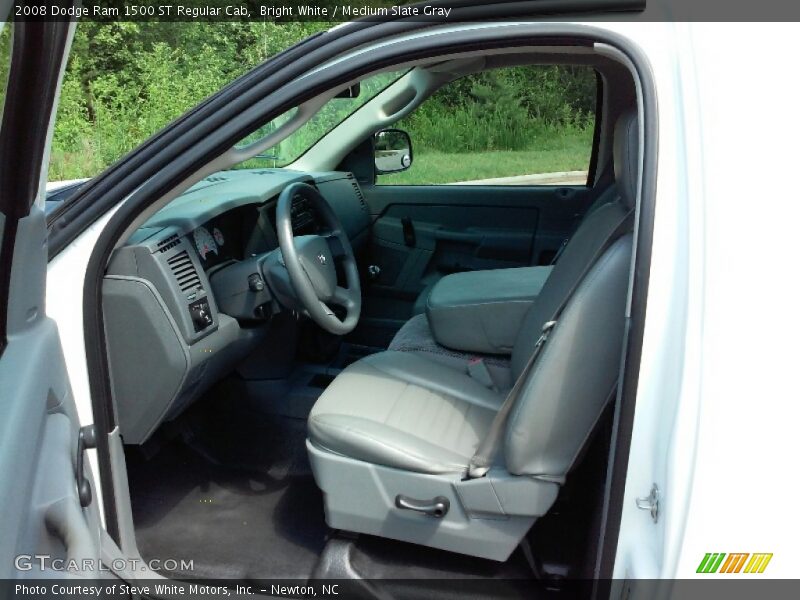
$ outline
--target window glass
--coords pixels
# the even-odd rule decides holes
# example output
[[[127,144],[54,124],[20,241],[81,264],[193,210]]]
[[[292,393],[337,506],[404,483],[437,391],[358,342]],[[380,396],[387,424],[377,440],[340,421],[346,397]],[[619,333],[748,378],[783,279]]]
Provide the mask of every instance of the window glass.
[[[492,70],[464,77],[440,89],[411,114],[392,126],[409,132],[413,145],[413,165],[406,171],[378,176],[378,183],[392,185],[468,184],[505,185],[581,185],[586,183],[592,149],[597,87],[595,70],[589,67],[538,65]]]
[[[123,21],[97,22],[81,19],[77,25],[68,64],[61,89],[49,167],[49,181],[61,181],[95,176],[197,104],[269,57],[297,41],[331,26],[326,22],[280,22],[255,20],[234,22],[205,21],[177,22],[154,21],[130,22]]]
[[[8,22],[4,23],[0,22],[0,114],[2,114],[2,110],[5,104],[7,84],[11,60],[13,38],[12,33],[12,24]]]
[[[357,97],[339,97],[331,99],[305,123],[279,143],[255,158],[242,163],[236,168],[281,167],[292,163],[349,116],[406,73],[408,70],[379,73],[360,81]],[[242,147],[259,140],[282,125],[294,115],[297,109],[293,109],[266,124],[236,145]]]

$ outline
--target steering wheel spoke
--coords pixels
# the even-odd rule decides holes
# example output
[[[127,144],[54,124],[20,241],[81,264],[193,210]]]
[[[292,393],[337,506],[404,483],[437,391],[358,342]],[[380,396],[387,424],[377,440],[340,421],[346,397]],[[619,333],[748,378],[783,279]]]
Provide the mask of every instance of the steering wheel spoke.
[[[330,300],[333,303],[349,310],[354,307],[356,301],[353,296],[353,292],[348,288],[337,286],[334,290]]]
[[[319,303],[321,306],[323,311],[329,316],[335,318],[337,318],[334,312],[327,303],[320,300]]]
[[[342,238],[345,234],[340,230],[331,230],[320,234],[327,242],[332,255],[335,259],[342,258],[347,256],[347,250]]]

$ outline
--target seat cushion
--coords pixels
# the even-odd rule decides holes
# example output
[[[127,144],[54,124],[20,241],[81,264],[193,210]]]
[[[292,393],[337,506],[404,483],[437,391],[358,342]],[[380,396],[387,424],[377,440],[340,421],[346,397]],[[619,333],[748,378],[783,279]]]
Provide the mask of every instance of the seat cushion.
[[[425,358],[445,365],[459,372],[468,373],[468,363],[476,358],[480,358],[489,370],[493,382],[497,388],[505,393],[512,385],[510,372],[510,355],[503,355],[476,353],[468,353],[444,347],[435,340],[428,321],[427,315],[422,314],[411,317],[395,335],[387,350],[395,351],[419,353]]]
[[[335,453],[372,463],[423,473],[446,473],[463,471],[487,431],[504,398],[464,373],[415,353],[387,351],[369,356],[352,364],[337,377],[317,401],[309,416],[309,439],[314,445]]]
[[[426,285],[415,301],[412,310],[412,315],[417,315],[424,314],[426,311],[429,297],[433,289],[440,278],[437,278],[436,280]]]
[[[510,354],[518,331],[526,314],[535,301],[552,270],[552,266],[535,266],[454,273],[442,278],[435,286],[428,297],[426,315],[435,340],[443,346],[463,351],[493,354]]]

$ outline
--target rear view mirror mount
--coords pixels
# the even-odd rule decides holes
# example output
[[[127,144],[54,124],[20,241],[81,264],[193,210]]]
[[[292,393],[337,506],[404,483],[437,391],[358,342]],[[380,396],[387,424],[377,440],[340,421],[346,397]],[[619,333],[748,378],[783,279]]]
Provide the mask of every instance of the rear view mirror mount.
[[[339,98],[343,98],[350,99],[359,98],[361,91],[361,86],[360,82],[356,82],[356,83],[341,91],[334,97]]]

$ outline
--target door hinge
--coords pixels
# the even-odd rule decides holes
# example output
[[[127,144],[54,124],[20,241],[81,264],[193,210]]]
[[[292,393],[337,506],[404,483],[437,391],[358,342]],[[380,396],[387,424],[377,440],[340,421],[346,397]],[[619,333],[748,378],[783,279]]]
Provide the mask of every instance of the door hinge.
[[[653,483],[649,495],[645,497],[640,497],[636,498],[636,505],[638,509],[649,511],[654,523],[658,522],[659,515],[660,491],[657,484]]]

